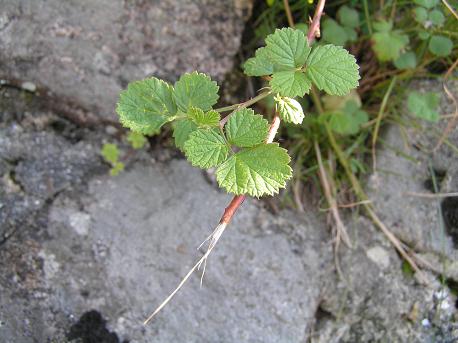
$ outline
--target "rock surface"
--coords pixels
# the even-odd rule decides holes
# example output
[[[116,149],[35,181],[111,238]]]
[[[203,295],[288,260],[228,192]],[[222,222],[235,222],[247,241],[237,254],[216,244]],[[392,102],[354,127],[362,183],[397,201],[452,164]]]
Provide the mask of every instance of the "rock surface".
[[[117,0],[82,1],[38,0],[2,0],[0,20],[0,78],[7,81],[16,80],[23,88],[36,89],[41,93],[54,93],[57,102],[71,101],[101,117],[114,119],[114,110],[119,92],[130,81],[143,78],[151,74],[173,81],[184,72],[196,70],[207,73],[220,81],[233,65],[233,56],[237,53],[245,21],[251,13],[251,0],[146,1],[142,0],[129,1]]]

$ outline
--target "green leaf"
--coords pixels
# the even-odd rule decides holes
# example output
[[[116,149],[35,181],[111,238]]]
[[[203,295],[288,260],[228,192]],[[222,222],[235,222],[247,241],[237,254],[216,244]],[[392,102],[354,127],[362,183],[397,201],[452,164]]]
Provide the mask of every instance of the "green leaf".
[[[177,121],[174,124],[174,129],[173,136],[175,139],[175,146],[181,150],[183,150],[184,144],[188,139],[190,134],[196,130],[197,130],[198,126],[192,121],[188,119],[185,119]]]
[[[382,20],[383,21],[374,22],[373,25],[374,29],[379,32],[388,32],[392,30],[393,26],[393,25],[392,21],[388,21]]]
[[[172,86],[163,81],[153,77],[145,80],[132,82],[128,86],[127,90],[121,91],[116,110],[120,118],[122,125],[140,133],[147,133],[159,130],[162,125],[174,119],[174,115],[176,112],[176,106],[172,96]]]
[[[305,36],[303,32],[299,30],[295,30],[291,28],[285,28],[281,29],[276,29],[274,33],[266,37],[266,46],[271,62],[283,70],[289,70],[301,67],[303,66],[311,50],[308,44]]]
[[[360,24],[359,12],[356,10],[345,5],[340,7],[337,13],[337,17],[340,23],[345,26],[351,28],[358,28]]]
[[[239,147],[251,147],[263,143],[267,136],[269,128],[269,122],[260,115],[255,113],[252,109],[245,108],[236,111],[231,115],[225,126],[225,130],[228,142]]]
[[[357,64],[355,58],[351,55],[343,48],[331,45],[317,46],[309,56],[307,60],[306,75],[308,79],[312,81],[320,89],[331,95],[345,95],[352,89],[357,87],[360,78]]]
[[[425,23],[428,18],[428,13],[426,9],[422,7],[416,7],[415,9],[414,7],[414,12],[415,20],[420,23],[422,24]]]
[[[290,158],[286,150],[278,146],[277,142],[268,144],[262,144],[251,148],[245,149],[233,155],[218,167],[216,174],[218,184],[229,192],[237,195],[246,194],[257,197],[267,194],[272,195],[278,192],[280,188],[284,188],[287,180],[291,178],[292,174],[292,170],[289,164]]]
[[[281,95],[289,97],[302,96],[310,91],[311,83],[303,72],[291,70],[292,71],[283,71],[274,73],[270,82],[273,91],[281,94]]]
[[[357,33],[354,28],[344,27],[345,32],[347,35],[350,42],[356,41],[357,37]]]
[[[106,161],[113,165],[118,162],[119,155],[119,151],[117,145],[109,143],[105,143],[102,148],[101,153],[105,161]]]
[[[124,170],[125,166],[124,163],[120,162],[116,162],[110,170],[110,175],[113,176],[117,176],[120,172]]]
[[[407,101],[407,105],[410,112],[417,117],[423,119],[433,122],[437,122],[439,119],[439,114],[438,110],[439,104],[440,99],[438,94],[433,92],[421,93],[413,91],[409,95]]]
[[[433,24],[437,26],[442,26],[444,23],[445,22],[445,18],[443,14],[440,10],[436,9],[433,10],[429,12],[429,19],[432,23]]]
[[[322,26],[322,36],[324,41],[337,45],[342,46],[349,40],[349,36],[347,34],[346,30],[341,26],[333,19],[328,18],[323,21]]]
[[[195,123],[200,127],[214,127],[219,125],[220,118],[220,114],[216,111],[212,110],[205,112],[199,108],[191,107],[189,111],[188,112],[188,117]]]
[[[256,50],[255,56],[247,60],[243,66],[245,74],[249,76],[258,76],[271,75],[274,71],[274,67],[268,56],[268,51],[266,47],[261,47]]]
[[[187,158],[193,166],[196,166],[202,168],[209,168],[217,166],[225,161],[229,152],[229,148],[224,139],[221,135],[218,129],[198,129],[190,134],[188,139],[184,145],[184,151]]]
[[[442,56],[442,57],[450,55],[452,51],[453,47],[453,43],[449,38],[444,36],[435,35],[431,37],[431,38],[428,45],[428,48],[430,52],[437,56]]]
[[[332,129],[336,132],[343,135],[350,135],[358,133],[361,125],[367,122],[369,118],[366,112],[359,109],[356,103],[352,101],[346,102],[346,104],[342,112],[339,112],[330,114],[330,119],[329,124]]]
[[[429,38],[430,37],[430,33],[424,30],[423,30],[418,33],[418,37],[422,40],[425,40]]]
[[[415,2],[416,4],[424,7],[429,9],[434,7],[438,4],[440,0],[414,0],[414,4]]]
[[[397,31],[392,31],[388,32],[379,32],[372,35],[373,44],[373,48],[376,54],[377,58],[381,61],[390,61],[395,60],[400,57],[401,52],[406,46],[408,44],[409,40],[408,36],[400,33]]]
[[[207,75],[200,73],[195,72],[191,73],[187,73],[182,75],[179,80],[175,83],[173,95],[178,107],[182,112],[187,113],[190,107],[196,107],[206,111],[210,110],[219,98],[218,93],[219,88],[216,83],[210,79]]]
[[[128,133],[127,139],[128,141],[134,149],[139,149],[143,147],[146,144],[147,140],[144,135],[143,135],[140,133],[131,131],[131,132]]]
[[[297,124],[301,124],[304,118],[304,115],[302,107],[299,102],[291,98],[286,97],[276,96],[275,100],[280,117],[286,122]]]
[[[394,61],[394,64],[396,68],[401,69],[413,69],[416,67],[417,61],[416,56],[414,52],[406,52],[402,54],[401,54],[399,58]]]

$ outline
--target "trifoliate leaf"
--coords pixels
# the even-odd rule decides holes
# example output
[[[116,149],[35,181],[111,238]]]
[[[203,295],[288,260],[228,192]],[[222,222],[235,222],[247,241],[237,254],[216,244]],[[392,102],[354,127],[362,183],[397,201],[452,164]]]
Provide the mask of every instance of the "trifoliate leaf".
[[[431,38],[428,45],[428,48],[430,52],[437,56],[442,56],[442,57],[450,55],[452,51],[453,47],[453,43],[449,38],[444,36],[435,35],[431,37]]]
[[[342,112],[338,112],[330,114],[330,119],[329,124],[332,129],[336,132],[343,135],[350,135],[358,133],[361,125],[367,122],[369,118],[367,113],[359,109],[357,104],[352,101],[346,102],[346,104]]]
[[[274,73],[270,81],[270,85],[273,91],[279,93],[283,96],[292,97],[298,96],[302,96],[306,93],[308,93],[311,87],[311,82],[307,78],[305,74],[301,71],[296,71],[292,70],[290,71],[283,71]]]
[[[414,12],[415,20],[420,23],[422,24],[425,23],[428,18],[428,13],[426,9],[422,7],[416,7],[415,9],[414,7]]]
[[[334,20],[330,18],[328,18],[323,21],[322,26],[322,37],[324,41],[337,45],[342,46],[349,40],[349,36],[347,34],[346,30],[341,26]]]
[[[119,151],[117,145],[109,143],[105,143],[102,148],[101,153],[105,161],[109,162],[113,165],[118,161],[119,155]]]
[[[396,68],[401,69],[413,69],[416,67],[417,61],[416,56],[414,52],[406,52],[402,54],[401,54],[399,58],[394,61],[394,64]]]
[[[175,139],[175,146],[181,150],[183,150],[184,144],[188,139],[190,134],[196,130],[198,128],[196,124],[192,121],[188,119],[185,119],[174,122],[174,129],[173,136]]]
[[[431,11],[430,12],[428,16],[429,19],[432,23],[433,24],[437,26],[441,26],[444,24],[445,20],[445,18],[443,14],[440,10],[436,9],[435,9]]]
[[[339,9],[337,13],[337,17],[340,23],[345,26],[351,28],[358,28],[360,24],[359,12],[356,10],[345,5],[344,5],[339,8]]]
[[[295,30],[291,28],[285,28],[281,29],[276,29],[274,33],[266,37],[266,46],[271,62],[281,70],[289,70],[301,67],[303,66],[311,50],[308,44],[305,36],[303,32],[299,30]]]
[[[252,109],[245,108],[236,111],[231,115],[225,126],[225,130],[228,142],[239,147],[251,147],[262,143],[266,139],[269,127],[268,121],[258,114],[255,114]]]
[[[438,4],[440,0],[414,0],[414,2],[418,5],[422,6],[429,9],[434,7]]]
[[[216,83],[210,79],[207,75],[200,73],[195,72],[191,73],[187,73],[182,75],[179,80],[175,83],[173,95],[178,107],[182,112],[187,113],[190,107],[196,107],[206,111],[210,110],[219,98],[218,93],[219,88]]]
[[[128,141],[134,149],[139,149],[143,147],[146,144],[147,140],[143,134],[136,132],[131,131],[131,132],[128,133],[127,139]]]
[[[189,111],[188,112],[188,118],[190,119],[200,127],[214,127],[219,125],[220,118],[220,114],[216,111],[212,110],[205,112],[199,108],[191,107]]]
[[[395,60],[400,57],[401,52],[406,46],[408,44],[409,40],[408,36],[401,33],[397,31],[391,31],[387,32],[377,32],[372,35],[373,47],[377,57],[381,61],[390,61]]]
[[[229,148],[218,129],[198,129],[190,134],[188,139],[184,145],[184,151],[187,158],[193,166],[196,166],[202,168],[209,168],[217,166],[226,160],[229,150]]]
[[[299,102],[291,98],[287,97],[276,96],[275,101],[277,105],[278,112],[281,118],[286,122],[297,124],[301,124],[304,118],[304,115],[302,107]]]
[[[258,76],[271,75],[274,71],[274,67],[268,56],[268,51],[266,47],[261,47],[256,50],[255,56],[247,60],[243,66],[245,74],[249,76]]]
[[[331,95],[345,95],[352,89],[358,86],[359,75],[358,66],[354,57],[348,53],[348,51],[340,47],[329,45],[325,45],[316,47],[309,56],[306,63],[306,77],[310,80],[320,89]]]
[[[173,120],[173,116],[176,112],[176,106],[172,96],[172,86],[163,81],[153,77],[145,80],[132,82],[128,86],[128,88],[120,93],[120,98],[116,110],[120,117],[120,121],[124,126],[141,133],[149,133],[159,130],[161,126],[169,121]]]
[[[267,194],[272,195],[278,192],[280,188],[284,188],[287,180],[291,178],[292,174],[292,170],[289,164],[290,158],[286,150],[279,147],[277,143],[271,143],[258,145],[252,148],[245,149],[233,155],[218,167],[216,174],[218,184],[229,192],[237,195],[246,194],[257,197]]]
[[[437,122],[439,119],[439,114],[438,109],[440,100],[438,94],[433,92],[423,93],[416,92],[414,91],[409,94],[407,101],[407,105],[410,112],[417,117],[423,119],[434,122]]]

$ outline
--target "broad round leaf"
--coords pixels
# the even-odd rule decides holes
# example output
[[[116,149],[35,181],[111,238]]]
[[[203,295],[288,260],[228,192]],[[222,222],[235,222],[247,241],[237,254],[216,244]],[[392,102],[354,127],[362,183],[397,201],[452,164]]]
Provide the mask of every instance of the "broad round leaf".
[[[387,32],[380,32],[372,34],[373,48],[378,59],[383,62],[396,60],[400,56],[401,52],[406,46],[408,44],[409,40],[408,36],[400,33],[396,31],[391,31]]]
[[[331,45],[317,46],[309,56],[306,63],[306,77],[310,80],[320,89],[331,95],[344,95],[349,93],[351,89],[356,88],[359,84],[358,80],[360,79],[359,72],[359,68],[354,57],[347,52],[344,48]]]
[[[407,52],[405,53],[404,53],[396,60],[394,62],[395,67],[399,69],[413,69],[416,67],[417,61],[416,56],[414,52]]]
[[[225,130],[228,142],[239,147],[251,147],[263,143],[266,139],[269,127],[268,121],[258,114],[255,114],[252,109],[245,108],[236,111],[231,115],[225,126]]]
[[[429,9],[434,7],[438,4],[440,0],[414,0],[414,2],[418,5],[422,6]]]
[[[450,55],[452,51],[453,47],[453,43],[448,37],[435,35],[433,36],[432,36],[429,42],[428,47],[429,51],[435,55],[444,57]]]
[[[255,197],[259,197],[266,194],[272,195],[278,192],[280,188],[284,188],[287,180],[291,178],[292,174],[292,170],[289,164],[290,158],[286,150],[278,146],[277,142],[268,144],[263,144],[250,148],[245,149],[233,155],[218,167],[216,174],[218,184],[229,192],[237,195],[248,194]]]
[[[428,16],[430,21],[435,25],[437,26],[441,26],[444,24],[445,20],[445,18],[443,14],[440,10],[436,9],[435,9],[431,11]]]
[[[337,13],[337,17],[340,23],[345,26],[351,28],[358,28],[360,24],[359,13],[358,11],[345,5],[344,5],[339,8],[339,9]]]
[[[439,114],[438,109],[440,100],[438,94],[433,92],[423,93],[416,92],[414,91],[409,94],[407,101],[407,105],[410,112],[415,116],[419,118],[434,122],[437,122],[439,119]]]
[[[202,168],[209,168],[217,166],[226,160],[229,150],[229,148],[224,139],[217,129],[198,129],[190,134],[188,139],[184,144],[184,151],[187,158],[193,166],[196,166]]]
[[[207,75],[196,72],[188,73],[182,75],[179,80],[175,83],[173,95],[178,107],[182,112],[187,113],[190,108],[193,107],[199,108],[205,111],[209,111],[219,98],[218,93],[219,88],[216,83],[210,79]]]
[[[328,18],[322,22],[322,37],[324,41],[337,45],[342,46],[349,40],[349,37],[346,30],[341,26],[333,19]]]
[[[428,13],[426,9],[422,7],[416,7],[415,9],[414,7],[414,12],[415,20],[420,23],[422,24],[425,23],[428,18]]]
[[[148,79],[133,82],[128,85],[128,88],[120,93],[120,98],[117,104],[116,111],[120,117],[120,121],[124,126],[129,128],[134,131],[147,134],[158,131],[162,125],[172,120],[176,112],[176,106],[172,96],[172,86],[163,81],[153,77]]]

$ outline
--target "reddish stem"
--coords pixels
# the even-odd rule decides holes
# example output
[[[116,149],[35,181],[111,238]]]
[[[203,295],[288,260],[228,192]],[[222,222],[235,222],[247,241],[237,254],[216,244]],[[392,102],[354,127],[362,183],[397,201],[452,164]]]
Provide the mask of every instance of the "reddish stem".
[[[319,32],[320,24],[320,20],[323,13],[324,8],[326,0],[320,0],[317,5],[312,22],[309,28],[308,34],[307,35],[307,39],[310,46],[312,42],[313,42],[316,36],[316,33]]]

